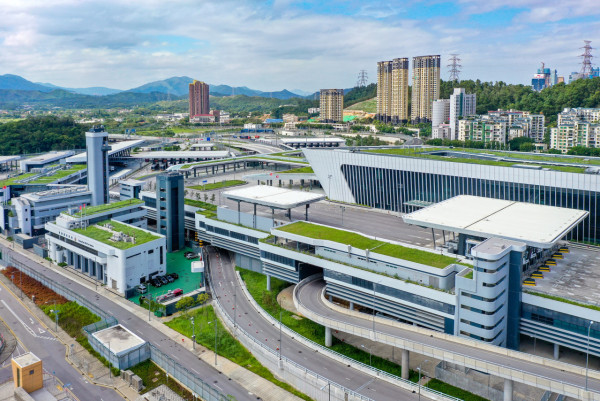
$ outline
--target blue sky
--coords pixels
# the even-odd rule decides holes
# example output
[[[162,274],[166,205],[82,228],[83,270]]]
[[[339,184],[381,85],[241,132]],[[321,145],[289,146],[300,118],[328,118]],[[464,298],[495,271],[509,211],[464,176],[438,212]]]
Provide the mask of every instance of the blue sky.
[[[455,0],[360,1],[356,0],[314,1],[274,0],[269,1],[195,0],[103,0],[0,0],[0,74],[14,73],[36,82],[48,82],[69,87],[102,86],[125,89],[155,80],[185,75],[211,83],[250,87],[269,91],[298,88],[309,91],[321,88],[354,86],[359,71],[364,68],[374,82],[377,61],[430,54],[441,54],[444,67],[451,52],[460,54],[463,67],[461,78],[526,84],[542,61],[562,75],[578,70],[580,49],[585,38],[600,48],[600,29],[598,0]],[[447,68],[442,68],[442,79],[448,79]]]

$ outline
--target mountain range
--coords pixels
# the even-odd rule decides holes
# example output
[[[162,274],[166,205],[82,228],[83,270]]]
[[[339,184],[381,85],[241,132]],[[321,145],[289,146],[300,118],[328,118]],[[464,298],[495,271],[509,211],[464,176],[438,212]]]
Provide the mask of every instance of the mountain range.
[[[194,81],[194,79],[186,76],[178,77],[173,77],[163,80],[151,82],[137,87],[126,90],[122,90],[103,87],[94,87],[78,88],[62,87],[49,83],[33,82],[29,81],[24,78],[17,75],[7,74],[0,76],[0,90],[37,91],[45,93],[51,92],[55,90],[61,90],[75,94],[95,96],[106,96],[124,92],[143,93],[155,93],[166,94],[168,98],[172,97],[176,98],[188,95],[188,84]],[[227,85],[214,85],[210,84],[210,94],[214,96],[223,96],[240,95],[264,97],[280,99],[287,99],[297,97],[313,96],[309,92],[297,91],[303,93],[299,94],[285,89],[280,91],[267,92],[249,88],[245,86],[241,87],[234,87]]]

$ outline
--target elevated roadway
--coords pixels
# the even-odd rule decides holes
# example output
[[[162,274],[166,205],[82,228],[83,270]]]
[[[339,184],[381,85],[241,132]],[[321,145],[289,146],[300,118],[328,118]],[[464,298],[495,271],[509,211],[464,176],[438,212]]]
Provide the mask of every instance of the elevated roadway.
[[[406,351],[413,352],[491,374],[505,379],[505,392],[508,384],[512,389],[512,381],[518,382],[583,400],[600,400],[600,372],[591,370],[587,374],[585,368],[557,361],[486,344],[482,342],[432,331],[354,311],[347,310],[328,301],[324,293],[326,284],[322,279],[312,280],[308,278],[297,285],[294,291],[294,302],[299,312],[306,317],[327,327],[330,334],[333,329],[397,347]],[[586,373],[588,376],[586,392]]]

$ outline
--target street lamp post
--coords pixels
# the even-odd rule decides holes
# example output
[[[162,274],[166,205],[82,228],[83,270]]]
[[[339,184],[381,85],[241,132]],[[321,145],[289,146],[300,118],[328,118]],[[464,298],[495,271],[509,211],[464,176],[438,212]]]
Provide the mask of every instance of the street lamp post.
[[[191,320],[191,322],[193,331],[192,338],[193,348],[195,351],[195,346],[196,342],[195,337],[195,329],[194,318],[192,315]]]
[[[588,330],[587,346],[586,355],[586,370],[585,387],[586,392],[588,389],[588,377],[589,357],[590,338],[591,330],[591,326],[593,325],[594,321],[590,321],[589,323]]]
[[[369,360],[369,365],[372,366],[372,346],[370,347],[366,347],[366,346],[361,344],[361,347],[367,349],[369,352],[370,359]]]
[[[331,180],[332,176],[330,173],[328,176],[328,193],[327,195],[331,198],[330,188],[331,186]]]
[[[422,364],[426,362],[430,362],[427,360],[425,360],[420,363],[418,368],[417,368],[419,373],[418,382],[418,393],[419,401],[420,401],[421,397],[421,380],[422,368]]]
[[[326,386],[327,388],[328,386],[328,400],[331,401],[331,383],[329,380],[328,383],[323,386],[320,390],[324,390]]]
[[[376,289],[376,285],[381,283],[382,280],[379,280],[377,283],[373,283],[373,298],[372,302],[373,324],[372,331],[373,329],[373,336],[375,339],[375,299]]]
[[[280,308],[279,321],[280,325],[279,326],[279,359],[281,362],[282,358],[282,354],[281,356],[282,350],[282,311]]]

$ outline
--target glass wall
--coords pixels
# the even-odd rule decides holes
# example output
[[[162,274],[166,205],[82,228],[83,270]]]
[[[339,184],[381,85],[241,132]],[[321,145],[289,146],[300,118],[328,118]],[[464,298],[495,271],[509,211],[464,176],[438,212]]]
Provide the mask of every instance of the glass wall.
[[[597,243],[600,239],[600,217],[597,211],[600,193],[595,192],[550,186],[545,186],[484,179],[433,174],[344,164],[340,167],[356,203],[382,209],[406,213],[412,212],[416,208],[406,203],[413,201],[436,203],[458,195],[470,195],[584,210],[591,214],[571,232],[568,239]]]

